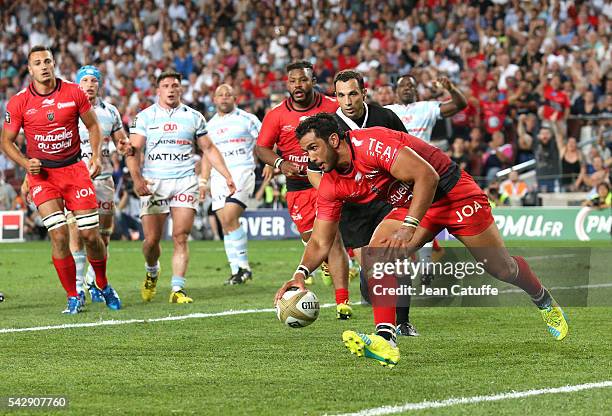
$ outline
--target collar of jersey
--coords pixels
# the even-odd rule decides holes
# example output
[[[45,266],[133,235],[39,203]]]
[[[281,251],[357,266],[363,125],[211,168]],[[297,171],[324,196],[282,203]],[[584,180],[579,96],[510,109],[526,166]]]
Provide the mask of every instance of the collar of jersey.
[[[236,105],[233,110],[229,113],[226,114],[222,116],[221,116],[217,111],[216,116],[220,118],[225,118],[229,116],[233,115],[238,112],[238,108]]]
[[[95,100],[93,107],[98,107],[105,108],[105,104],[103,100],[99,97],[96,97]]]
[[[322,96],[319,92],[315,91],[314,92],[314,99],[312,105],[305,109],[299,109],[295,108],[293,104],[293,100],[289,96],[285,101],[285,105],[289,111],[302,112],[307,112],[320,105],[322,101]]]
[[[34,82],[30,83],[29,88],[30,92],[34,95],[37,96],[46,97],[51,95],[57,91],[61,88],[62,81],[60,78],[56,78],[56,85],[54,89],[50,92],[47,94],[42,94],[37,91],[34,87]]]
[[[159,103],[155,103],[155,104],[160,110],[169,115],[172,115],[183,107],[184,105],[183,103],[179,103],[179,104],[177,107],[170,109],[163,108]]]
[[[336,113],[348,126],[351,130],[356,130],[364,128],[367,124],[369,113],[368,105],[364,101],[365,115],[365,116],[361,126],[358,126],[355,122],[355,121],[351,119],[343,113],[340,107],[339,106],[336,112]]]

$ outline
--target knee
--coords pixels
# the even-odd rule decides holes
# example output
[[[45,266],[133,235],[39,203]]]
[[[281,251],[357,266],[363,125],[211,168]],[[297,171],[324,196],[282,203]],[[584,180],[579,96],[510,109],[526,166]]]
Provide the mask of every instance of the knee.
[[[69,249],[69,235],[67,227],[62,227],[57,229],[50,232],[50,237],[53,245],[58,249],[63,251]]]
[[[160,240],[159,236],[150,236],[145,235],[144,238],[143,242],[143,246],[145,250],[155,246],[159,245]]]
[[[226,234],[230,233],[234,231],[238,228],[235,224],[235,222],[230,220],[221,220],[221,226],[223,230],[224,233]]]
[[[80,236],[86,246],[92,246],[97,244],[100,240],[99,234],[96,229],[92,229],[92,230],[81,231]]]
[[[188,233],[176,233],[172,235],[172,236],[175,246],[183,246],[187,244],[188,237]]]

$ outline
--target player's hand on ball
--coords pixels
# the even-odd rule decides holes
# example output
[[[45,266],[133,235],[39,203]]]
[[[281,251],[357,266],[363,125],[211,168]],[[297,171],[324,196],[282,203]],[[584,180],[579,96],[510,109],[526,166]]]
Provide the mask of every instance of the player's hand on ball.
[[[28,160],[28,173],[35,175],[40,173],[42,164],[39,159],[33,158]]]
[[[102,168],[100,160],[98,156],[96,155],[92,155],[92,156],[89,160],[88,164],[88,168],[90,175],[92,179],[96,177],[100,174]]]
[[[276,293],[274,301],[274,305],[276,305],[283,295],[289,288],[294,287],[298,288],[299,291],[306,291],[304,280],[306,278],[300,273],[295,273],[293,278],[284,284]]]
[[[153,195],[152,194],[148,186],[150,183],[142,178],[138,178],[140,179],[134,179],[134,190],[138,196],[142,197],[143,196]]]

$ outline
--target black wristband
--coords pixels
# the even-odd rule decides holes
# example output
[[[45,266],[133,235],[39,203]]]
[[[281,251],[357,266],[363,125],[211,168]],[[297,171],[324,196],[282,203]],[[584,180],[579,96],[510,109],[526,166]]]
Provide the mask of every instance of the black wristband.
[[[301,264],[297,267],[295,274],[296,273],[298,272],[302,273],[307,277],[309,276],[311,272],[310,271],[307,267]]]

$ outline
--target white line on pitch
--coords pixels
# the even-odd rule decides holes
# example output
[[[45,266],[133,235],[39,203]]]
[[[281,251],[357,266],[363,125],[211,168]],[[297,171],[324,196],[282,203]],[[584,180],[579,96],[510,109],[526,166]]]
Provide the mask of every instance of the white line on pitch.
[[[392,406],[385,406],[363,410],[353,413],[340,414],[335,416],[378,416],[394,414],[415,410],[419,410],[448,407],[458,405],[471,404],[485,402],[490,402],[513,399],[549,394],[567,393],[600,388],[612,387],[612,380],[576,385],[569,385],[555,388],[537,389],[515,392],[500,393],[495,395],[451,398],[440,401],[427,401],[415,403],[407,403],[402,405]]]
[[[36,327],[16,328],[8,328],[0,329],[0,334],[9,333],[43,331],[48,330],[92,327],[105,326],[111,326],[141,323],[148,323],[185,320],[190,319],[197,319],[219,317],[257,313],[270,313],[275,312],[275,308],[268,308],[264,309],[229,310],[215,313],[196,313],[185,315],[171,316],[159,318],[143,319],[115,320],[107,320],[95,322],[67,324],[53,325]],[[320,308],[328,308],[337,305],[333,304],[323,304]]]
[[[196,313],[185,315],[171,316],[159,318],[143,319],[117,320],[111,320],[83,323],[53,325],[36,327],[16,328],[0,328],[0,334],[8,333],[27,332],[41,331],[57,329],[65,329],[104,326],[110,326],[140,323],[146,323],[195,319],[210,318],[237,315],[256,313],[265,313],[276,312],[273,308],[261,309],[230,310],[214,313]],[[604,283],[600,284],[571,286],[555,287],[549,288],[552,290],[560,290],[583,289],[612,287],[612,283]],[[519,293],[524,292],[520,289],[505,289],[499,293]],[[336,304],[323,304],[320,308],[328,308]],[[424,299],[431,297],[419,296],[414,296],[413,299]],[[436,298],[442,298],[447,296],[436,296]]]

